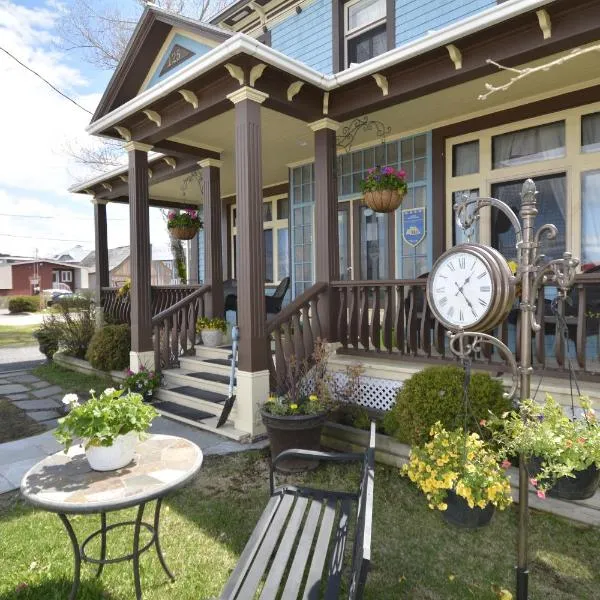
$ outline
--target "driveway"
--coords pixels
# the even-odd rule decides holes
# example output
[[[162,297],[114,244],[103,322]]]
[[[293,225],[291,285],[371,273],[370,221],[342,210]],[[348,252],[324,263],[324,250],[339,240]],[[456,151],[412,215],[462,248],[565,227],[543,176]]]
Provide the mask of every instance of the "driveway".
[[[43,320],[44,316],[42,313],[28,313],[10,314],[8,309],[0,309],[0,326],[20,326],[41,324]]]

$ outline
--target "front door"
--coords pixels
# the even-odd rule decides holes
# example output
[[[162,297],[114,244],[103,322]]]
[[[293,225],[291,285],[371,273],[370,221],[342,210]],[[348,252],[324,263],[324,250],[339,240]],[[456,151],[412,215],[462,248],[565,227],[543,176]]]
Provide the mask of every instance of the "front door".
[[[59,287],[60,279],[60,271],[57,270],[53,270],[52,274],[52,278],[53,288],[57,288]]]

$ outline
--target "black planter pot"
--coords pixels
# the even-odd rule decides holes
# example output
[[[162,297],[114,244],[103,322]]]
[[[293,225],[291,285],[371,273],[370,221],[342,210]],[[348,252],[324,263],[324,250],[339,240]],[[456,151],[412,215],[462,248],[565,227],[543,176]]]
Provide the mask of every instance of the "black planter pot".
[[[322,429],[326,419],[326,413],[311,415],[301,415],[279,416],[261,410],[262,420],[267,430],[271,451],[272,460],[283,451],[293,449],[320,450],[320,442]],[[279,462],[276,466],[276,470],[283,473],[294,473],[316,469],[320,462],[314,460],[298,459],[289,459]]]
[[[600,484],[600,471],[594,463],[586,469],[574,472],[574,477],[561,477],[556,482],[547,492],[547,496],[561,499],[572,500],[582,500],[590,498],[594,495]],[[541,469],[542,459],[538,457],[532,457],[528,463],[528,470],[530,477],[535,477]]]
[[[463,497],[459,496],[453,491],[448,491],[446,502],[448,507],[442,514],[445,521],[455,526],[467,529],[474,529],[489,525],[495,511],[495,507],[490,503],[483,509],[478,507],[470,508],[467,502]]]

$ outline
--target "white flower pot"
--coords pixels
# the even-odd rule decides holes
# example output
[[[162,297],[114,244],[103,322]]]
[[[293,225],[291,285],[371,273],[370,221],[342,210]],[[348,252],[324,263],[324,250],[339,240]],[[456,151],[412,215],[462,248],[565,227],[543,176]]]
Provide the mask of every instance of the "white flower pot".
[[[208,347],[215,347],[219,346],[223,344],[223,335],[222,331],[218,330],[210,329],[201,329],[201,337],[204,345]]]
[[[133,460],[135,453],[135,449],[138,439],[138,432],[133,431],[124,435],[120,435],[116,437],[112,446],[90,446],[85,451],[88,462],[92,469],[98,471],[109,471],[119,469],[127,465]]]

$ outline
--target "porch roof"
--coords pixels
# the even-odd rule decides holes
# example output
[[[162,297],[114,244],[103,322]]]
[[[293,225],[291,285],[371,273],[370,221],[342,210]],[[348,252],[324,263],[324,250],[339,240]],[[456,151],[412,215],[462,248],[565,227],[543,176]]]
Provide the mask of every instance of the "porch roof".
[[[99,108],[87,129],[90,134],[117,137],[108,131],[153,103],[182,88],[186,83],[207,73],[240,54],[244,54],[284,72],[324,92],[330,92],[440,48],[488,28],[552,3],[557,0],[515,0],[493,7],[436,31],[426,36],[402,45],[363,63],[352,66],[337,74],[324,74],[263,44],[257,40],[243,33],[237,33],[210,51],[194,60],[180,70],[104,115]],[[106,106],[106,99],[114,94],[112,87],[118,84],[116,72],[98,106]],[[130,62],[130,53],[140,44],[134,44],[135,34],[122,63]],[[141,20],[150,20],[157,10],[151,5]],[[165,11],[156,14],[164,15]]]

